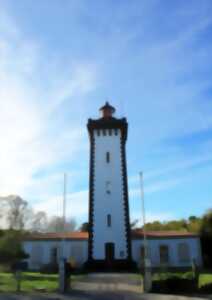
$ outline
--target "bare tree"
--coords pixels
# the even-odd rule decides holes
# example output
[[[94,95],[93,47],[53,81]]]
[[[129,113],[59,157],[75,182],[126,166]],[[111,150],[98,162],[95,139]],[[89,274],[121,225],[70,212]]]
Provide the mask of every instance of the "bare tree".
[[[34,231],[41,232],[45,232],[47,229],[48,223],[48,219],[46,213],[42,211],[37,211],[39,212],[34,213],[32,217],[30,229]]]
[[[47,225],[47,231],[50,232],[62,232],[64,229],[64,222],[62,217],[52,216],[54,217],[51,217]],[[76,223],[75,219],[71,218],[65,223],[65,231],[72,231],[76,230]]]
[[[65,230],[68,231],[75,231],[77,226],[76,220],[73,218],[68,218],[70,219],[66,222],[65,226]]]
[[[27,202],[20,197],[18,196],[13,196],[12,198],[11,196],[8,202],[8,206],[9,206],[7,219],[8,221],[9,228],[14,229],[22,230],[24,228],[25,224],[24,222],[25,220],[27,209]]]

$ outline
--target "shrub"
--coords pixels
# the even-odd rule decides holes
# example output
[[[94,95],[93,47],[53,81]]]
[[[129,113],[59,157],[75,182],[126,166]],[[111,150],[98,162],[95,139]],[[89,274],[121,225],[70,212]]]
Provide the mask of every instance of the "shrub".
[[[45,274],[49,274],[58,273],[59,269],[58,264],[56,263],[48,263],[50,264],[45,264],[41,266],[40,271],[41,273]]]
[[[200,293],[204,293],[211,294],[212,292],[212,283],[210,283],[203,285],[200,289],[199,287],[199,291]]]
[[[152,292],[159,293],[173,293],[177,294],[186,293],[191,293],[196,291],[197,289],[197,285],[195,280],[191,279],[181,278],[177,277],[173,277],[163,280],[159,280],[153,281],[152,288]]]

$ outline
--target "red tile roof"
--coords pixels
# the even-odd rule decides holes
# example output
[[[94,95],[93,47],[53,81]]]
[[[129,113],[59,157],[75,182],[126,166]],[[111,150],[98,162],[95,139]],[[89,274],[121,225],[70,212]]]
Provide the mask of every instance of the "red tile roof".
[[[34,233],[30,234],[25,237],[25,240],[58,240],[62,239],[79,240],[87,240],[88,238],[88,232],[81,232],[78,231],[74,232],[67,232],[63,233],[63,232],[42,233]],[[153,239],[162,238],[179,238],[194,237],[198,237],[198,234],[182,231],[149,231],[145,233],[148,238],[155,238]],[[139,239],[143,238],[143,231],[139,229],[132,231],[132,239]]]
[[[60,232],[42,233],[34,233],[30,234],[25,237],[25,240],[53,240],[60,239],[83,240],[87,240],[88,238],[88,232],[82,232],[77,231],[73,232]]]
[[[189,237],[198,237],[199,235],[195,233],[184,231],[147,231],[146,234],[147,237],[150,238],[172,238]],[[137,229],[132,231],[132,238],[134,239],[143,238],[144,235],[143,230],[139,229]]]

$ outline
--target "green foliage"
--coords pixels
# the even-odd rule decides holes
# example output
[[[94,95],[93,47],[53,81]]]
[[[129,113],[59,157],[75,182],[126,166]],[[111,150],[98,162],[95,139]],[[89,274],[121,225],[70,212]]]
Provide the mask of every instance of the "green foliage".
[[[13,230],[9,230],[4,232],[0,239],[0,263],[3,264],[7,264],[11,265],[17,261],[22,259],[27,258],[27,256],[24,252],[22,248],[22,233],[18,231]]]
[[[89,226],[88,222],[83,222],[85,223],[82,223],[79,229],[80,231],[85,232],[89,230]]]
[[[201,229],[200,227],[201,240],[203,256],[203,258],[205,266],[212,268],[212,254],[211,256],[212,250],[212,210],[210,210],[203,216],[202,220]]]
[[[210,237],[212,240],[212,209],[211,209],[203,216],[202,220],[201,229],[201,235],[204,236]]]
[[[173,220],[166,222],[155,221],[150,223],[146,223],[146,230],[149,231],[186,231],[190,232],[199,233],[200,231],[201,226],[202,222],[202,218],[197,217],[193,216],[189,216],[188,220],[183,219],[179,220]]]
[[[21,291],[29,293],[34,292],[39,290],[40,292],[43,291],[51,293],[57,291],[58,287],[58,274],[42,274],[38,272],[22,272],[21,277]],[[0,292],[15,292],[16,290],[16,284],[17,284],[13,273],[0,272]],[[72,275],[71,278],[71,282],[76,281],[83,278],[85,276],[83,275]]]
[[[153,278],[153,292],[166,293],[173,293],[177,294],[178,293],[183,294],[186,292],[192,294],[196,291],[196,292],[205,293],[211,293],[212,291],[212,274],[210,273],[204,273],[204,272],[199,274],[198,282],[195,283],[192,272],[167,272],[163,273],[154,273]]]
[[[27,292],[31,292],[36,290],[36,288],[44,289],[47,292],[55,292],[58,286],[58,275],[45,275],[38,273],[23,272],[22,274],[21,287],[21,291]],[[0,292],[15,292],[16,290],[16,281],[14,275],[11,273],[0,273]]]

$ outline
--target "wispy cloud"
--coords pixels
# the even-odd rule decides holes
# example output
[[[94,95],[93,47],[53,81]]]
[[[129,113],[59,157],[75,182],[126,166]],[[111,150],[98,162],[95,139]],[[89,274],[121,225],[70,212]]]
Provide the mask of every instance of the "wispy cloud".
[[[80,222],[84,221],[88,221],[88,192],[87,190],[83,190],[75,193],[67,194],[66,199],[66,217],[69,218],[75,218],[78,223],[80,224]],[[34,205],[34,209],[37,211],[43,211],[47,212],[48,216],[56,216],[61,215],[62,217],[63,209],[63,199],[62,195],[60,196],[47,198],[43,197],[42,200]]]
[[[75,62],[74,66],[70,72],[64,74],[60,67],[57,74],[48,74],[48,82],[52,84],[56,82],[59,82],[54,90],[46,92],[46,88],[45,84],[40,82],[40,78],[46,74],[41,72],[45,67],[39,68],[41,65],[45,65],[47,69],[51,68],[45,54],[45,50],[39,42],[31,40],[21,32],[21,30],[6,13],[1,12],[0,33],[0,62],[1,66],[0,75],[0,106],[1,110],[0,127],[0,162],[1,166],[0,177],[0,187],[1,195],[14,194],[25,195],[26,191],[34,182],[34,175],[46,168],[60,165],[68,160],[70,164],[74,157],[84,150],[84,144],[83,140],[84,136],[81,125],[74,123],[70,118],[66,124],[60,124],[56,115],[56,109],[66,98],[72,104],[74,96],[84,95],[96,88],[96,71],[92,64],[83,64],[80,60],[79,63]],[[54,118],[50,115],[54,107]]]
[[[195,156],[192,157],[187,159],[181,160],[177,162],[175,161],[172,165],[168,166],[164,166],[159,169],[151,170],[144,172],[143,177],[144,175],[145,180],[149,181],[151,179],[157,178],[162,176],[167,175],[171,176],[177,172],[175,171],[181,171],[186,172],[191,170],[195,167],[198,167],[205,166],[206,163],[208,163],[212,162],[212,155],[207,153],[202,153],[201,155]],[[129,181],[133,184],[137,182],[138,182],[139,178],[138,175],[135,175],[130,177]]]
[[[181,178],[167,179],[154,181],[153,183],[149,184],[144,187],[145,194],[151,194],[156,192],[169,190],[177,185],[184,183],[184,182],[189,179],[186,177],[179,177]],[[132,188],[134,189],[130,189],[129,193],[130,197],[134,198],[137,197],[141,196],[141,189],[139,188]]]
[[[160,221],[161,222],[172,220],[175,218],[174,214],[170,212],[166,212],[162,211],[162,212],[153,213],[149,211],[148,210],[145,214],[145,221],[148,222]],[[138,221],[136,225],[138,227],[144,226],[143,225],[143,214],[141,210],[140,213],[135,211],[132,211],[131,216],[131,221],[136,220]]]
[[[110,5],[94,1],[91,5],[77,4],[50,5],[51,10],[40,9],[43,4],[28,4],[30,8],[27,13],[14,3],[6,10],[1,2],[0,23],[0,162],[0,195],[17,193],[36,203],[42,197],[46,201],[55,197],[61,193],[59,184],[62,171],[69,171],[73,188],[69,192],[87,189],[88,163],[88,143],[85,125],[87,118],[93,116],[104,99],[109,97],[118,109],[125,113],[130,125],[128,144],[128,168],[134,175],[139,167],[144,171],[145,193],[154,197],[158,192],[174,190],[175,186],[180,185],[182,191],[189,182],[186,177],[192,178],[192,169],[196,171],[211,162],[212,145],[209,140],[197,141],[201,146],[193,147],[194,143],[179,143],[179,139],[211,131],[212,126],[211,89],[211,30],[212,18],[210,12],[212,7],[210,0],[200,4],[196,1],[186,2],[173,1],[167,4],[149,0],[141,2],[137,1],[132,5],[128,3],[110,2]],[[139,177],[130,177],[131,197],[139,197]],[[205,190],[205,183],[209,178],[202,173],[202,189]],[[185,205],[192,206],[188,199]],[[52,22],[56,16],[58,23]],[[181,192],[182,202],[185,193]],[[40,26],[37,22],[39,16]]]

